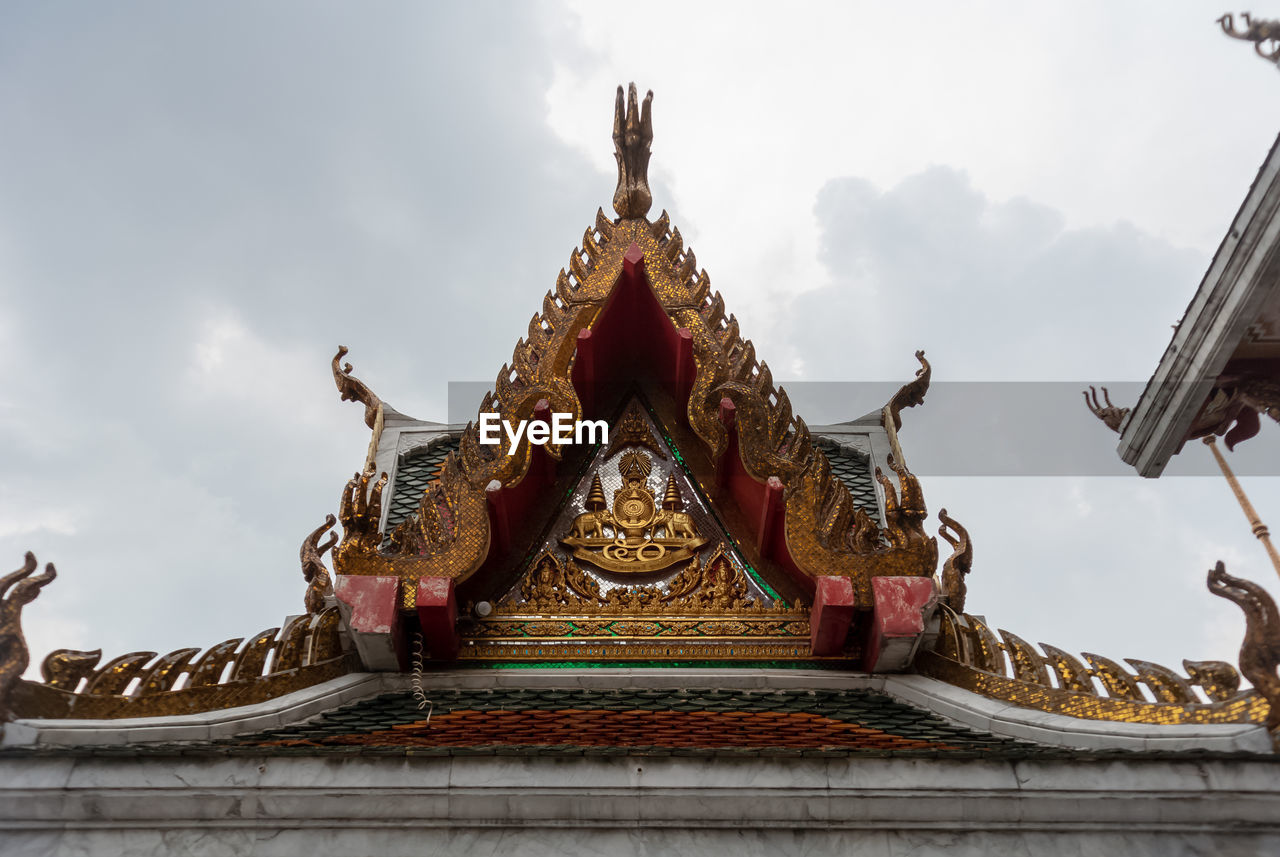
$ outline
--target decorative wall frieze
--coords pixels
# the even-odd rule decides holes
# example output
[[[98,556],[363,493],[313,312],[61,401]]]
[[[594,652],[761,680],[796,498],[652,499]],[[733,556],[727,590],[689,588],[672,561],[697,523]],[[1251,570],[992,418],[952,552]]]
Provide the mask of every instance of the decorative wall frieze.
[[[704,563],[696,556],[678,573],[668,581],[604,589],[598,581],[570,558],[561,560],[551,553],[545,553],[535,561],[530,572],[521,585],[496,605],[493,617],[563,614],[617,616],[717,616],[750,614],[754,616],[809,616],[804,608],[762,604],[751,596],[747,577],[728,557],[722,546]]]
[[[670,580],[604,590],[595,577],[569,558],[563,560],[548,551],[535,562],[525,581],[496,605],[491,614],[463,626],[460,659],[572,659],[582,657],[605,660],[693,658],[733,660],[810,658],[808,611],[803,608],[761,603],[751,596],[748,580],[720,548],[704,564],[696,557]]]

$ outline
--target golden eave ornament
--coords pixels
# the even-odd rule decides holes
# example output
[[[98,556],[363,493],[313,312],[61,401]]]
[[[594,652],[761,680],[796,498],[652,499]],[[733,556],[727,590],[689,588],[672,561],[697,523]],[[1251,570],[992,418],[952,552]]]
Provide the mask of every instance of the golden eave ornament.
[[[594,476],[584,505],[587,510],[575,518],[570,535],[559,540],[561,544],[572,549],[573,556],[606,571],[629,574],[656,572],[690,559],[708,540],[698,534],[691,516],[679,510],[682,500],[673,477],[668,479],[661,505],[655,502],[655,493],[646,482],[652,468],[651,459],[641,451],[627,451],[621,458],[618,471],[625,485],[614,493],[612,508],[607,507],[598,472]]]
[[[653,135],[651,111],[652,91],[648,92],[640,109],[636,84],[632,81],[629,85],[625,109],[622,85],[617,88],[613,134],[618,171],[618,182],[613,199],[614,209],[622,219],[644,218],[652,204],[652,195],[648,185],[647,172]]]

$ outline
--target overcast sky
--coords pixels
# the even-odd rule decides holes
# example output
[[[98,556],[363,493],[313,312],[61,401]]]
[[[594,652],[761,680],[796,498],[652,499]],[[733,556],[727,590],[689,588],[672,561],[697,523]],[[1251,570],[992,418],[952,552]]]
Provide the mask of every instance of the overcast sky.
[[[1061,382],[1066,396],[1085,383],[1147,379],[1275,136],[1280,73],[1215,28],[1216,6],[1060,3],[756,5],[604,4],[5,4],[0,25],[0,356],[10,375],[0,389],[0,568],[17,568],[26,549],[59,566],[59,577],[24,613],[35,668],[53,647],[167,651],[252,634],[301,609],[298,544],[336,505],[369,440],[359,407],[339,401],[327,363],[341,342],[360,377],[401,412],[444,420],[447,381],[492,380],[615,182],[610,130],[614,87],[629,79],[654,90],[653,213],[666,207],[777,378],[799,381],[899,381],[912,376],[916,348],[927,349],[937,382]],[[1275,575],[1220,477],[925,477],[925,500],[968,525],[976,545],[968,609],[1031,641],[1178,666],[1181,658],[1234,660],[1243,629],[1238,609],[1203,588],[1214,560],[1277,591]],[[1263,517],[1280,529],[1280,478],[1244,481]],[[931,418],[929,403],[904,415],[907,458]],[[1078,433],[1111,451],[1117,439],[1081,407]],[[1274,462],[1280,433],[1269,423],[1248,452]],[[834,404],[810,423],[858,417]]]

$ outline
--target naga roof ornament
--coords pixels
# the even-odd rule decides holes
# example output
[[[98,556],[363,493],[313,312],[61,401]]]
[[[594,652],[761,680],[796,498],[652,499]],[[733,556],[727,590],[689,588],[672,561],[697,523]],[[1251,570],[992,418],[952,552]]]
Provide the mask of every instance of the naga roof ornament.
[[[1230,13],[1225,14],[1216,21],[1226,35],[1236,39],[1252,42],[1258,55],[1266,60],[1280,64],[1280,21],[1268,20],[1256,20],[1247,12],[1239,14],[1245,29],[1236,30],[1234,16]]]
[[[51,562],[44,572],[37,574],[38,563],[34,555],[28,552],[21,568],[0,578],[0,731],[4,722],[13,718],[9,702],[11,689],[29,665],[29,653],[21,625],[21,609],[38,597],[42,588],[57,577],[56,569]]]
[[[340,366],[340,361],[349,351],[347,347],[340,345],[332,361],[332,370],[335,382],[340,393],[342,401],[357,401],[365,406],[364,420],[368,428],[376,430],[377,420],[383,409],[383,404],[367,385],[352,375],[353,365],[348,362]]]

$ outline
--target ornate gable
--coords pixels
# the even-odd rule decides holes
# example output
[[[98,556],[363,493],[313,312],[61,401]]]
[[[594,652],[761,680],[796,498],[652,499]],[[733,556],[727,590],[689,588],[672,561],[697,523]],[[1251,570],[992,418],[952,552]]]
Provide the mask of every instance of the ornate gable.
[[[737,544],[689,474],[638,396],[632,398],[612,427],[609,445],[600,445],[533,551],[520,579],[488,609],[465,611],[475,617],[462,630],[461,658],[489,660],[612,659],[769,660],[809,656],[809,610],[787,604],[745,560]]]
[[[600,212],[542,304],[478,410],[513,423],[563,413],[585,421],[620,414],[637,389],[643,393],[650,425],[669,445],[679,481],[699,486],[710,514],[721,520],[736,563],[789,605],[813,605],[821,578],[848,580],[847,606],[855,612],[873,609],[873,577],[932,577],[937,563],[937,544],[923,529],[925,509],[918,483],[906,468],[896,444],[897,411],[920,400],[915,389],[893,408],[893,476],[877,475],[884,495],[884,520],[877,521],[855,502],[808,430],[737,323],[665,213],[650,221],[646,171],[651,130],[648,98],[641,112],[633,87],[628,105],[618,99],[614,138],[620,170],[613,221]],[[413,512],[383,539],[377,516],[383,488],[371,468],[350,483],[343,505],[344,540],[334,553],[340,578],[372,577],[397,579],[401,608],[414,609],[422,580],[450,580],[461,603],[500,602],[543,551],[562,577],[584,561],[581,544],[567,555],[556,545],[536,544],[567,491],[582,512],[590,487],[578,478],[592,452],[567,445],[504,437],[497,446],[481,444],[478,420],[461,430],[456,454],[451,454]],[[663,568],[681,574],[692,553]],[[613,421],[612,439],[626,434],[626,421]],[[698,554],[702,573],[711,573],[705,554]],[[599,477],[620,478],[608,465]],[[672,473],[670,462],[659,462],[662,473]]]

